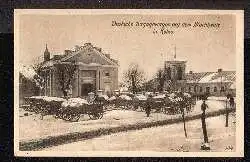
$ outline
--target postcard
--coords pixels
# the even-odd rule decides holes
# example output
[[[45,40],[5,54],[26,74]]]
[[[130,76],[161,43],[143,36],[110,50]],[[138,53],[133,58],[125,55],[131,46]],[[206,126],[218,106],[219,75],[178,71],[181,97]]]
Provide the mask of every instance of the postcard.
[[[15,89],[14,96],[14,156],[103,157],[229,157],[244,157],[244,87],[243,18],[243,10],[180,10],[158,9],[101,9],[15,9],[14,14],[14,85]]]

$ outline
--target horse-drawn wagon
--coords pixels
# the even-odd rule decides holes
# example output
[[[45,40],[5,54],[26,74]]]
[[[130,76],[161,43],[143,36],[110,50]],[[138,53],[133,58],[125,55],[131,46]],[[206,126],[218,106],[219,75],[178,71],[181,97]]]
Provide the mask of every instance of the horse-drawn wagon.
[[[104,102],[105,101],[99,98],[97,96],[94,100],[90,101],[80,98],[71,98],[64,102],[63,101],[59,114],[60,112],[60,118],[64,119],[62,120],[70,121],[74,122],[79,120],[81,116],[82,115],[86,114],[90,117],[89,118],[94,120],[97,119],[101,119],[103,116],[104,110],[103,108]]]

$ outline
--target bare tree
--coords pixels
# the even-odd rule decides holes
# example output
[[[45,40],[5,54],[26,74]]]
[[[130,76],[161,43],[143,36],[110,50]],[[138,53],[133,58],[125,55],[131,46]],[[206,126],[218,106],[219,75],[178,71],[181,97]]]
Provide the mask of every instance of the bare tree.
[[[130,90],[134,93],[138,92],[142,86],[145,81],[145,74],[143,70],[139,68],[139,65],[135,63],[134,63],[130,64],[130,65],[128,69],[124,74],[124,83],[128,88]]]
[[[45,88],[45,75],[42,71],[42,66],[43,64],[39,57],[37,59],[33,60],[34,64],[33,63],[32,67],[36,73],[37,75],[34,76],[34,78],[40,89],[40,95],[42,94]]]
[[[74,63],[57,63],[59,64],[55,64],[56,70],[58,74],[59,82],[61,89],[62,92],[65,98],[66,97],[68,96],[68,93],[70,89],[70,87],[72,83],[73,77],[77,68],[76,69],[77,65]]]
[[[166,75],[163,69],[159,69],[157,72],[156,78],[158,82],[158,89],[157,87],[158,91],[162,92],[163,91],[164,83],[166,79]]]

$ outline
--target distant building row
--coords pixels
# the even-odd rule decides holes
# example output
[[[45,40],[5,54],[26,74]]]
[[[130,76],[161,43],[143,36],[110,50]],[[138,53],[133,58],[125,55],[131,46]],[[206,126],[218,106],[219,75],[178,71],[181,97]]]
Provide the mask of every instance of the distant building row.
[[[164,90],[178,90],[192,93],[193,94],[200,95],[205,94],[209,94],[213,96],[224,96],[228,94],[235,96],[236,90],[236,72],[234,71],[223,71],[222,69],[218,69],[218,71],[214,72],[203,72],[195,73],[191,71],[188,73],[185,72],[186,65],[186,61],[178,60],[177,61],[176,56],[173,60],[165,61],[165,65],[164,69],[166,76],[166,80],[164,86]]]

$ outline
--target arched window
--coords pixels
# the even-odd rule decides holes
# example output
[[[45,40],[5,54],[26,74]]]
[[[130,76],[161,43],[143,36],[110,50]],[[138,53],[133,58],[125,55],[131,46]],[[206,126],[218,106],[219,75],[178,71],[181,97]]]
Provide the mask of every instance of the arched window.
[[[197,86],[194,86],[194,92],[197,92]]]
[[[225,91],[225,87],[223,85],[221,88],[221,92],[224,92]]]
[[[191,88],[190,86],[188,91],[191,92]]]
[[[206,92],[209,93],[210,91],[210,87],[206,87]]]
[[[217,87],[215,85],[214,90],[214,92],[217,92]]]
[[[204,91],[203,90],[202,86],[201,88],[200,86],[200,92]]]

